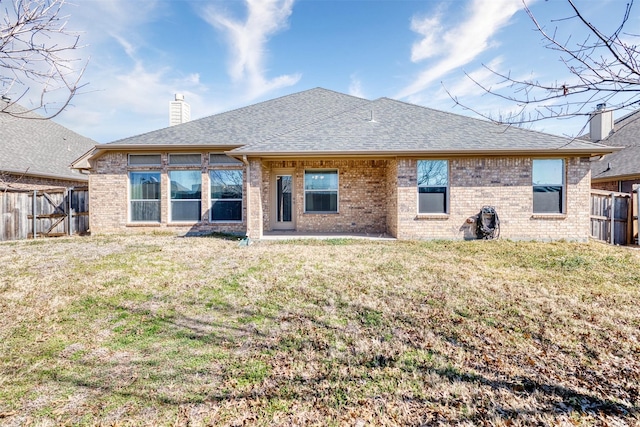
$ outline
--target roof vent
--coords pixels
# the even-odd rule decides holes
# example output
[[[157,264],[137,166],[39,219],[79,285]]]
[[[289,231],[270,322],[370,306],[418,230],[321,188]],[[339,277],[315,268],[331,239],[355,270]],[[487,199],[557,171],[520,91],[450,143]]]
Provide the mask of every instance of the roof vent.
[[[190,105],[184,101],[184,94],[175,94],[175,100],[170,102],[170,110],[169,125],[172,126],[190,121]]]

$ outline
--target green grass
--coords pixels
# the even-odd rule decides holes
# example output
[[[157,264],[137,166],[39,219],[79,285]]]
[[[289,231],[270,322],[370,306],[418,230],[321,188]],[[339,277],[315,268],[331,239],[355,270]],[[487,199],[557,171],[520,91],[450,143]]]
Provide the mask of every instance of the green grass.
[[[348,239],[261,242],[239,247],[237,239],[222,236],[179,238],[162,233],[153,235],[69,238],[0,244],[0,313],[0,425],[265,425],[422,425],[426,424],[491,425],[631,425],[640,423],[640,255],[637,250],[590,244],[493,241],[485,242],[379,242]]]

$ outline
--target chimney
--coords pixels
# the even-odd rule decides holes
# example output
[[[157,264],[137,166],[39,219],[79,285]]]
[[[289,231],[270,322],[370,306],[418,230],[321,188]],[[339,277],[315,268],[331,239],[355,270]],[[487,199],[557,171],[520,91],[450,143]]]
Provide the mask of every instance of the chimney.
[[[171,126],[184,123],[190,121],[190,105],[184,101],[184,95],[180,94],[175,94],[175,100],[170,102],[170,116],[169,125]]]
[[[613,114],[611,110],[606,110],[606,104],[598,104],[595,111],[591,113],[590,124],[590,138],[592,142],[600,141],[606,139],[614,129],[614,125]]]

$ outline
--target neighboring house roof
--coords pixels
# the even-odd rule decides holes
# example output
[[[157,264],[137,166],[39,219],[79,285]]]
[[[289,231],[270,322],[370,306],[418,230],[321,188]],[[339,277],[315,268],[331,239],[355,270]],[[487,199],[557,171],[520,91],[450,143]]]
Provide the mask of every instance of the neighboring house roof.
[[[79,181],[87,181],[87,176],[69,168],[72,161],[82,154],[96,145],[96,141],[82,136],[17,104],[13,104],[8,107],[7,112],[0,112],[0,172],[23,175]],[[6,106],[6,102],[1,101],[2,107]]]
[[[604,145],[581,140],[565,138],[493,123],[384,98],[372,101],[320,88],[316,88],[163,129],[101,145],[74,162],[74,168],[88,168],[90,159],[99,157],[106,150],[199,149],[222,149],[235,156],[248,155],[277,156],[348,155],[368,155],[429,154],[433,155],[504,154],[582,155],[587,156],[609,153],[616,150]]]
[[[640,176],[640,109],[627,115],[615,121],[614,126],[614,130],[603,142],[610,146],[621,147],[625,148],[615,153],[605,156],[603,160],[592,164],[592,179],[600,181],[609,179],[610,180],[636,176]]]

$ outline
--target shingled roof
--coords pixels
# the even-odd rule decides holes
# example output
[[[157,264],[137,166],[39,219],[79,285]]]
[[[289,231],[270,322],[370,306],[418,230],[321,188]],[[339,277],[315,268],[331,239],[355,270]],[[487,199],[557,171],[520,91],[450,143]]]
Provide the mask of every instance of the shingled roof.
[[[320,88],[305,91],[167,128],[101,145],[96,151],[78,160],[77,167],[85,167],[86,159],[98,157],[105,150],[131,150],[185,148],[226,150],[230,155],[293,156],[332,155],[387,155],[410,154],[436,155],[501,154],[557,154],[592,155],[609,153],[615,150],[604,145],[506,126],[384,98],[372,101]]]
[[[28,110],[17,104],[13,104],[7,107],[7,102],[1,101],[2,109],[6,108],[7,112],[0,112],[0,172],[67,180],[86,181],[87,177],[69,168],[71,162],[96,145],[95,141],[80,135],[56,123]]]
[[[325,119],[339,113],[357,106],[367,104],[368,100],[320,88],[316,88],[211,116],[178,125],[123,139],[107,144],[107,148],[115,146],[183,146],[187,145],[224,147],[231,148],[267,139]]]
[[[640,109],[627,115],[615,121],[614,126],[614,132],[603,141],[609,146],[624,147],[623,149],[615,153],[608,155],[600,162],[596,162],[592,164],[592,179],[596,180],[609,179],[613,179],[640,175]]]
[[[310,125],[235,149],[231,154],[264,155],[361,154],[375,155],[380,154],[472,154],[547,153],[551,152],[592,154],[610,151],[605,145],[574,139],[570,139],[515,127],[502,125],[406,103],[386,98],[381,98],[357,106],[346,111]]]

